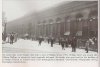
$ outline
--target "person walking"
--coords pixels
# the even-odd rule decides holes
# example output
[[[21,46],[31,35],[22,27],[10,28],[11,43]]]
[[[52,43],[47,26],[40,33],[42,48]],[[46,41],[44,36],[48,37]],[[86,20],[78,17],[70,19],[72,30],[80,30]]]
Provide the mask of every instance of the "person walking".
[[[48,39],[48,45],[50,41],[50,40],[49,36]]]
[[[51,41],[51,47],[53,47],[54,42],[54,38],[52,36]]]
[[[13,32],[10,36],[10,44],[13,44],[14,39],[14,35]]]
[[[63,50],[65,50],[65,41],[63,37],[61,40],[62,51]]]
[[[76,47],[77,41],[76,37],[73,37],[71,44],[72,50],[72,52],[76,52]]]
[[[39,37],[38,41],[39,39],[39,45],[40,47],[43,39],[42,37],[41,37]]]
[[[66,49],[68,46],[68,39],[66,37],[65,44]]]

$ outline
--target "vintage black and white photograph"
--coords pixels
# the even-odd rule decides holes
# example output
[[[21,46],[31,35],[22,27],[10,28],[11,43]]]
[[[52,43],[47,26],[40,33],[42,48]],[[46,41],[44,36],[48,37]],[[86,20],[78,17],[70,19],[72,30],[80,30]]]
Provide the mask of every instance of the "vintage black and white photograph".
[[[56,0],[3,0],[3,4],[2,9],[3,9],[2,14],[2,52],[5,53],[26,53],[43,52],[56,52],[75,53],[98,53],[98,1],[78,1]]]

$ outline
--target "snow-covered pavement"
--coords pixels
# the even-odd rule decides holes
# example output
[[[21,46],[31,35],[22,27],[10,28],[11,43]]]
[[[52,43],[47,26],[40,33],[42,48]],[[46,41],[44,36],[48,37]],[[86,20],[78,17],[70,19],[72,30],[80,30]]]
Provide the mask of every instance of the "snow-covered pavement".
[[[62,52],[71,53],[72,50],[71,47],[65,48],[65,50],[62,50],[61,45],[58,45],[58,43],[54,44],[54,45],[52,48],[51,45],[46,42],[42,42],[41,46],[38,45],[38,41],[34,41],[28,40],[19,39],[16,43],[12,44],[6,43],[7,44],[2,44],[2,49],[4,53],[25,53],[29,52],[27,53],[36,52]],[[77,48],[75,53],[84,53],[87,52],[83,49],[79,49]],[[89,53],[96,53],[98,52],[89,51]]]

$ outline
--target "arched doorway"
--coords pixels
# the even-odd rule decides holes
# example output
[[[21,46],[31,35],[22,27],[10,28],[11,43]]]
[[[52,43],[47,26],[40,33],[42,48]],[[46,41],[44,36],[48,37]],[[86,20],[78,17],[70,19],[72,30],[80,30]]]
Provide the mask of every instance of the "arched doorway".
[[[94,10],[90,11],[88,25],[89,23],[89,37],[95,37],[93,36],[97,37],[98,35],[98,10]]]
[[[56,18],[56,36],[57,38],[61,37],[61,18],[57,17],[59,18]]]

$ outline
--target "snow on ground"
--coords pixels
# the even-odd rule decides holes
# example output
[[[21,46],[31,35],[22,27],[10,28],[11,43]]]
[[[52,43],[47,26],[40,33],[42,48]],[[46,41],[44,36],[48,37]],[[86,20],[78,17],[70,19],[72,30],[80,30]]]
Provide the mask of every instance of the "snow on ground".
[[[4,53],[9,52],[16,52],[20,53],[21,51],[21,53],[30,52],[62,52],[71,53],[72,51],[71,47],[65,48],[65,50],[62,50],[61,45],[60,45],[57,43],[53,45],[55,46],[51,47],[51,45],[46,42],[42,42],[41,46],[38,45],[38,41],[34,41],[28,40],[19,39],[18,41],[13,44],[11,44],[7,43],[2,45],[3,49],[2,49]],[[77,48],[75,53],[84,53],[87,52],[83,49],[79,49]],[[96,53],[98,52],[89,51],[89,53]]]

